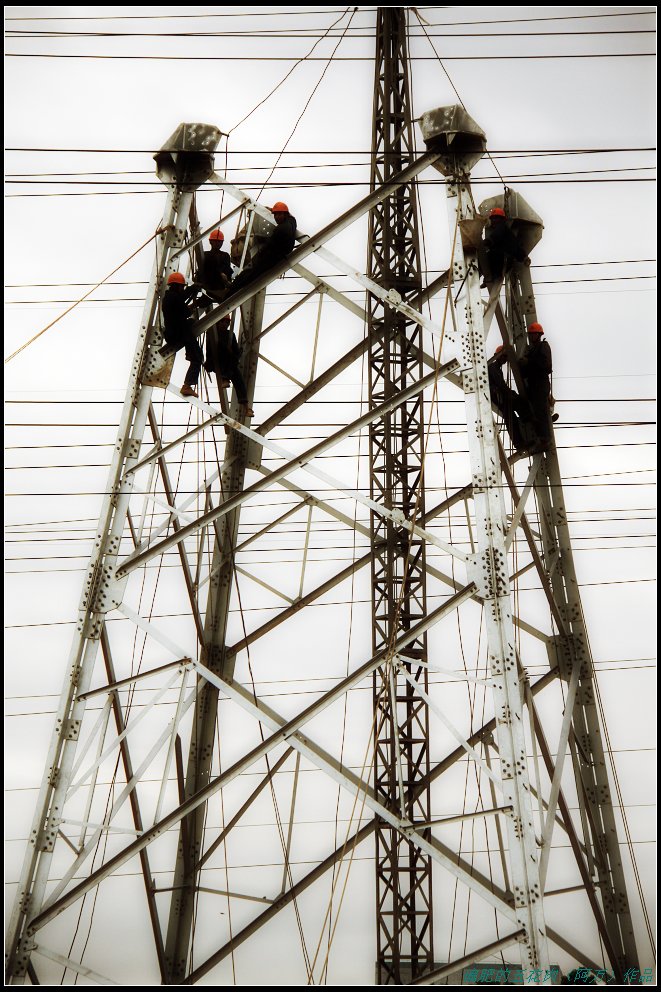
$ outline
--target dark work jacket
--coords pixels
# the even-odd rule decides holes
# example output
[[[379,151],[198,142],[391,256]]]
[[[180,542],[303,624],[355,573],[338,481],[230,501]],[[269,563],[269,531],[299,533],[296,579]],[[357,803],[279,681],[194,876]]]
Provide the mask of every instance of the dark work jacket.
[[[502,365],[492,359],[487,364],[490,391],[492,402],[501,412],[508,407],[519,414],[521,408],[521,401],[519,395],[507,383],[505,379]]]
[[[228,281],[232,280],[233,272],[229,254],[225,251],[215,252],[209,251],[205,252],[198,276],[198,282],[207,290],[213,291],[224,289],[228,283],[221,277],[226,276]]]
[[[292,215],[288,215],[282,223],[275,226],[268,239],[259,250],[256,256],[249,265],[253,271],[264,271],[283,259],[291,252],[295,244],[295,234],[297,226],[296,220]]]
[[[502,366],[493,360],[487,364],[490,392],[493,403],[499,408],[504,406],[509,388],[505,381]]]
[[[485,229],[484,236],[484,244],[490,252],[505,256],[509,256],[520,262],[524,262],[527,256],[517,237],[511,230],[506,221],[502,220],[495,223],[491,220]]]
[[[550,377],[552,370],[552,355],[549,343],[542,340],[528,345],[519,363],[521,372],[527,389],[534,393],[542,393],[547,396],[551,393]]]
[[[186,288],[182,291],[171,286],[166,291],[162,300],[162,310],[164,326],[164,336],[167,343],[173,346],[181,346],[190,334],[195,324],[191,311],[190,306],[186,300]]]

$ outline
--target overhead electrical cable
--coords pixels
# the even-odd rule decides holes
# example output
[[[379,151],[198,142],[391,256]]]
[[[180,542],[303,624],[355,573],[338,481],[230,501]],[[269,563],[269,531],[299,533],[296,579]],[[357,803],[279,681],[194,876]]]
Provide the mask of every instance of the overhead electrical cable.
[[[609,146],[611,147],[585,148],[528,149],[491,150],[493,155],[566,155],[616,153],[625,152],[656,151],[655,146]],[[14,146],[6,148],[5,151],[18,152],[49,152],[58,153],[129,154],[154,155],[154,148],[71,148]],[[371,153],[369,149],[320,149],[305,150],[299,149],[285,154],[316,155],[343,154],[362,155]],[[254,149],[243,149],[233,154],[258,155],[278,154],[278,150]]]
[[[226,38],[230,39],[245,38],[268,41],[287,40],[308,40],[338,37],[339,29],[333,34],[320,28],[305,28],[296,30],[274,29],[263,29],[235,31],[142,32],[138,31],[115,32],[111,31],[82,31],[22,29],[8,29],[5,33],[9,40],[56,40],[76,38],[137,38],[220,39]],[[628,28],[620,30],[616,29],[557,31],[529,31],[438,33],[423,32],[430,38],[441,38],[446,41],[479,38],[516,38],[541,37],[545,38],[599,36],[614,36],[656,34],[655,28]],[[357,27],[346,36],[352,40],[370,39],[374,36],[363,27]],[[423,36],[410,33],[409,38],[414,40]]]
[[[6,58],[59,59],[74,59],[104,61],[108,60],[137,61],[163,61],[212,62],[216,63],[231,62],[300,62],[300,56],[255,56],[243,55],[205,56],[127,55],[82,54],[66,53],[27,53],[5,52]],[[527,55],[496,55],[444,56],[444,61],[528,61],[572,59],[583,59],[656,58],[656,52],[591,53],[563,53]],[[336,62],[373,62],[372,58],[368,56],[336,56]],[[411,61],[434,61],[436,56],[413,56]],[[323,56],[309,56],[306,62],[327,61]]]
[[[124,266],[157,237],[161,232],[159,228],[144,243],[115,268],[105,277],[71,306],[65,311],[34,335],[6,358],[4,361],[5,365],[36,340],[49,329],[81,303],[107,280]]]
[[[265,103],[272,97],[301,63],[308,60],[318,45],[320,41],[324,39],[335,26],[343,19],[350,8],[347,8],[339,18],[335,21],[312,47],[309,52],[298,61],[291,68],[275,87],[245,115],[234,125],[230,128],[229,135],[236,130]]]
[[[337,12],[337,8],[311,11],[307,10],[284,11],[280,7],[272,11],[264,9],[259,13],[248,12],[232,13],[171,14],[153,15],[55,15],[51,16],[7,17],[7,21],[61,21],[132,20],[169,20],[192,19],[243,18],[277,16],[278,18],[294,16],[299,17]],[[601,19],[612,17],[623,17],[655,15],[656,11],[654,9],[647,11],[629,11],[604,13],[588,15],[560,15],[541,17],[456,22],[452,21],[435,24],[430,26],[447,26],[496,23],[525,23],[533,21],[543,21]],[[451,9],[447,7],[427,6],[418,6],[417,10],[428,10]]]

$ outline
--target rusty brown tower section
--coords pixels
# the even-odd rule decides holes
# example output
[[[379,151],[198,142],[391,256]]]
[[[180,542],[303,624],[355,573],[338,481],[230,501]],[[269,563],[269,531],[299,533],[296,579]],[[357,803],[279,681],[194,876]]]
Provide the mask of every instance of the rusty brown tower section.
[[[376,819],[377,984],[402,984],[428,970],[433,961],[431,858],[383,819]],[[379,800],[396,814],[418,823],[430,820],[430,790],[415,788],[429,773],[428,706],[389,657],[374,673],[374,790]],[[379,8],[377,16],[371,186],[373,190],[385,185],[414,159],[405,8]],[[426,615],[424,541],[373,512],[372,525],[373,652],[385,649]],[[423,459],[424,434],[422,393],[418,393],[372,424],[370,431],[371,498],[418,521],[424,517]],[[414,304],[422,289],[415,182],[399,185],[369,213],[368,274],[386,290],[395,290],[405,302]],[[382,403],[422,379],[421,326],[371,294],[367,296],[371,406]],[[421,634],[399,657],[415,680],[426,689],[426,636]]]

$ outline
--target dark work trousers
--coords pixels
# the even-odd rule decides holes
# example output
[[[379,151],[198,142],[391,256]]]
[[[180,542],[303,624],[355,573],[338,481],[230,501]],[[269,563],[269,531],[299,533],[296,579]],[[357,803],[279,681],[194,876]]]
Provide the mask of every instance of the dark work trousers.
[[[541,442],[548,444],[551,436],[550,409],[549,402],[550,390],[547,376],[542,380],[526,380],[527,393],[533,419],[534,426]]]
[[[524,446],[524,439],[519,414],[521,407],[521,399],[515,391],[506,386],[492,390],[491,398],[494,405],[504,421],[509,435],[516,450],[521,450]]]
[[[519,394],[509,387],[505,380],[502,367],[493,361],[488,364],[488,374],[490,391],[492,403],[503,418],[508,432],[516,450],[521,450],[525,445],[524,433],[520,418],[523,412],[523,403]]]
[[[513,260],[524,262],[527,256],[516,234],[510,228],[505,221],[490,220],[484,231],[484,239],[478,248],[478,264],[480,273],[486,282],[492,282],[502,278],[512,265]]]
[[[184,383],[190,386],[195,386],[198,381],[201,368],[204,361],[204,355],[202,349],[198,340],[191,331],[186,331],[184,334],[176,338],[166,336],[166,343],[178,351],[185,347],[185,357],[190,364],[185,377]]]
[[[210,328],[207,333],[207,359],[205,366],[209,372],[214,372],[230,380],[236,391],[237,399],[240,404],[247,404],[247,390],[246,385],[238,365],[240,350],[235,337],[229,326],[224,326],[221,322]]]
[[[478,264],[479,271],[485,282],[493,282],[503,277],[505,268],[505,254],[503,250],[494,249],[484,245],[480,245],[477,250]]]

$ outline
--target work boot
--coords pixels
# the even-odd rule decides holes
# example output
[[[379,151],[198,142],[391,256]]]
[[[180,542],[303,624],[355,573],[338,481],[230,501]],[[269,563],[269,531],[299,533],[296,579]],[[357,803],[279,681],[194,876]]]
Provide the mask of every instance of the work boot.
[[[558,413],[554,413],[551,418],[554,423],[558,421],[559,419],[559,415]]]
[[[247,401],[239,402],[239,411],[241,415],[248,418],[252,418],[254,415],[254,411],[252,407],[248,405]]]
[[[180,394],[185,397],[193,397],[198,398],[198,394],[193,386],[185,382],[180,391]]]

